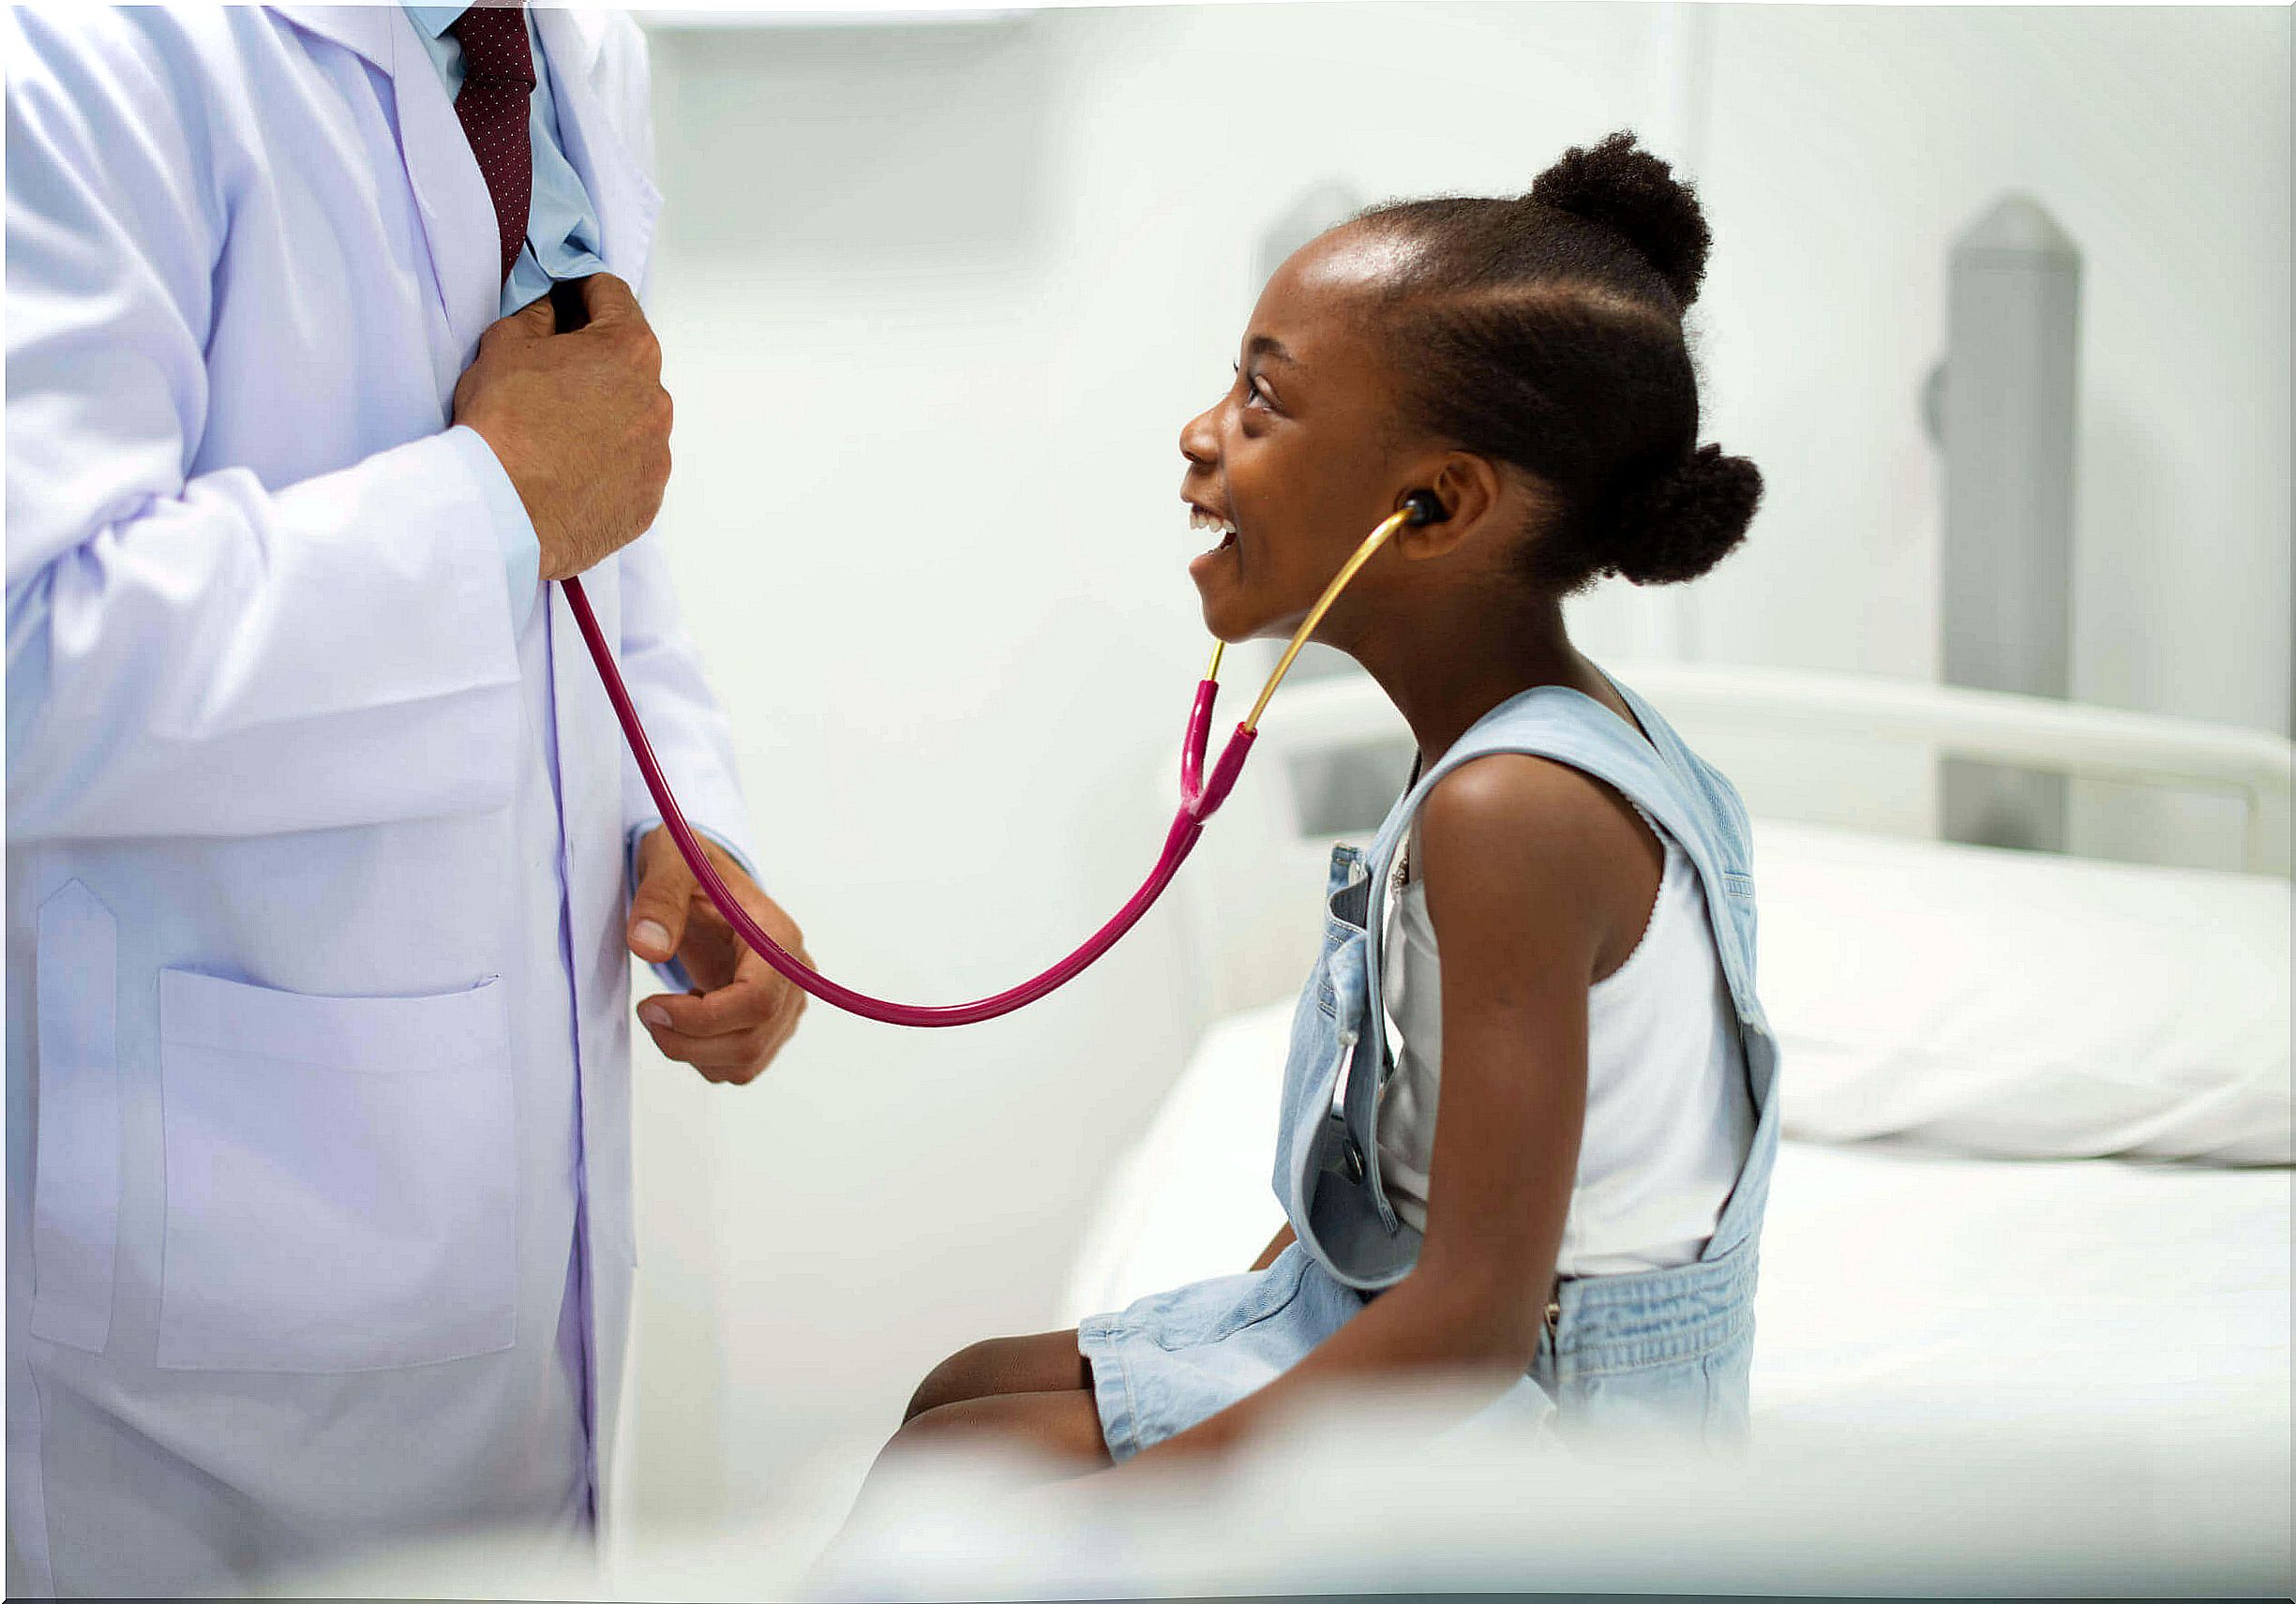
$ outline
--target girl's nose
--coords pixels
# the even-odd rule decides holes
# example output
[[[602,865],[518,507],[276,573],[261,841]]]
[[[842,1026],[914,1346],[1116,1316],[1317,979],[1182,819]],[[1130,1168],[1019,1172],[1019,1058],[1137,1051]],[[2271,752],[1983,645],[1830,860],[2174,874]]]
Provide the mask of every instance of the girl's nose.
[[[1216,405],[1193,418],[1184,426],[1179,437],[1179,447],[1184,457],[1193,466],[1208,470],[1216,464],[1218,457],[1218,435],[1215,420],[1220,408]]]

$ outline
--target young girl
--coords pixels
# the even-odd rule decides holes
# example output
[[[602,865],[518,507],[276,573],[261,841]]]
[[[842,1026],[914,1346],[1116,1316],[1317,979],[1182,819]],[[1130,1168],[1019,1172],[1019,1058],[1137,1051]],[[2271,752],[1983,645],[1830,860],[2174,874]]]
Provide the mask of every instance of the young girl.
[[[1222,540],[1190,565],[1208,627],[1223,640],[1288,635],[1366,531],[1428,489],[1443,516],[1397,532],[1328,615],[1319,637],[1355,657],[1409,721],[1423,769],[1368,851],[1334,854],[1323,953],[1297,1009],[1277,1142],[1274,1185],[1290,1219],[1251,1271],[1176,1289],[1064,1331],[976,1343],[927,1376],[893,1447],[972,1433],[1016,1439],[1088,1466],[1222,1448],[1313,1389],[1432,1372],[1545,1393],[1563,1431],[1659,1427],[1709,1442],[1734,1440],[1745,1425],[1755,1249],[1775,1136],[1775,1049],[1752,990],[1753,910],[1743,811],[1728,783],[1567,638],[1561,599],[1606,574],[1652,584],[1697,577],[1741,541],[1762,489],[1753,465],[1698,443],[1699,397],[1681,322],[1703,276],[1710,237],[1694,195],[1625,133],[1568,153],[1520,199],[1440,199],[1383,205],[1306,245],[1273,276],[1256,307],[1230,392],[1182,431],[1183,498]]]

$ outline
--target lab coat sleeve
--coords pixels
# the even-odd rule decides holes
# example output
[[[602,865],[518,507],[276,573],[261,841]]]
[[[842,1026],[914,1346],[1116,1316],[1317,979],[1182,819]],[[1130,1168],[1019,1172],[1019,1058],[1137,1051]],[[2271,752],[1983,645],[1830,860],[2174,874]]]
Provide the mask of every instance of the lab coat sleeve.
[[[736,770],[728,720],[712,693],[672,593],[658,533],[648,533],[621,553],[621,667],[658,759],[692,827],[727,848],[756,879],[758,861],[749,842],[748,817]],[[635,761],[624,750],[623,767],[624,815],[633,844],[662,821]]]
[[[738,778],[728,719],[715,700],[683,624],[657,527],[619,554],[621,583],[621,661],[626,683],[646,725],[658,758],[692,827],[730,852],[758,883],[763,883],[749,838],[748,818]],[[650,66],[644,35],[625,14],[614,13],[601,20],[606,33],[597,75],[602,97],[620,111],[619,128],[640,170],[653,174],[654,144],[651,115]],[[662,820],[634,760],[624,752],[623,769],[624,813],[630,849]],[[657,967],[666,979],[683,988],[683,974]],[[650,282],[639,283],[641,301],[649,297]]]
[[[524,515],[486,442],[460,427],[417,439],[296,484],[266,485],[246,468],[195,469],[209,394],[203,358],[228,211],[197,130],[178,125],[165,85],[119,82],[136,64],[25,48],[15,37],[7,93],[7,804],[9,839],[263,834],[456,814],[504,805],[513,784],[520,712],[505,558],[518,543],[493,522]],[[280,427],[293,427],[292,398],[282,397]]]
[[[692,828],[731,852],[754,881],[763,885],[754,852],[748,845],[747,816],[735,768],[728,721],[713,697],[680,616],[656,533],[649,533],[620,554],[622,599],[622,667],[663,770]],[[636,847],[663,820],[627,748],[623,757],[623,794],[633,887],[636,882]],[[651,967],[662,984],[681,993],[694,988],[683,963],[674,961]]]

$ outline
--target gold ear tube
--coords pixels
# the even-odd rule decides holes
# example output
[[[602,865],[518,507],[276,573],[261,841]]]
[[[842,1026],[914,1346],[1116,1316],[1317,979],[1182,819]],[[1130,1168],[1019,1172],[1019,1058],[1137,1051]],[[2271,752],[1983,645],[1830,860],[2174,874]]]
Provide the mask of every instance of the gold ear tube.
[[[1241,727],[1246,730],[1253,730],[1292,663],[1340,593],[1396,530],[1412,519],[1412,510],[1408,507],[1387,517],[1358,547],[1334,577],[1295,633]]]

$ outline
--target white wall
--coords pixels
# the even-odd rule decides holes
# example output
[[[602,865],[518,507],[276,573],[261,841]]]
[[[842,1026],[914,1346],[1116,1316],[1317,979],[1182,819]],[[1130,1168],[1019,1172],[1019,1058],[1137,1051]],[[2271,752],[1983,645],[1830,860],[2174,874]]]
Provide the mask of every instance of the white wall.
[[[2289,720],[2289,16],[2285,8],[1749,7],[1724,8],[1713,32],[1712,127],[1701,176],[1720,243],[1702,317],[1715,433],[1762,464],[1773,490],[1748,547],[1689,593],[1697,647],[1712,658],[1934,676],[1938,657],[1936,460],[1914,403],[1923,375],[1943,352],[1946,244],[2007,188],[2037,197],[2083,250],[2072,689],[2078,699],[2284,730]],[[2076,844],[2081,850],[2236,864],[2233,831],[2180,839],[2177,825],[2222,822],[2219,813],[2089,790],[2076,802]]]
[[[2288,714],[2288,13],[1942,9],[1384,6],[1057,10],[1015,21],[876,28],[662,31],[653,37],[665,220],[654,300],[680,414],[668,521],[689,618],[734,717],[769,877],[839,978],[908,999],[955,999],[1009,984],[1093,927],[1142,873],[1161,831],[1153,796],[1203,653],[1177,495],[1178,426],[1226,384],[1260,228],[1317,181],[1385,194],[1519,190],[1566,144],[1638,123],[1694,159],[1720,244],[1702,318],[1714,435],[1762,463],[1773,488],[1749,547],[1688,597],[1597,596],[1578,615],[1597,649],[1673,640],[1718,658],[1923,674],[1933,667],[1934,491],[1914,388],[1940,344],[1945,241],[2007,185],[2036,192],[2087,251],[2076,691],[2089,698],[2285,727]],[[845,1485],[927,1366],[968,1339],[1043,1327],[1093,1188],[1186,1049],[1171,923],[1155,917],[1090,977],[1025,1015],[954,1034],[899,1032],[817,1010],[766,1083],[727,1092],[653,1059],[640,1063],[641,1326],[635,1474],[646,1520],[713,1519]]]

